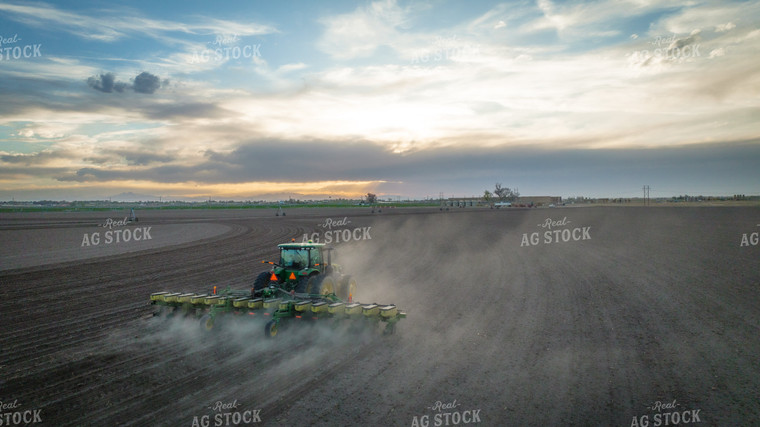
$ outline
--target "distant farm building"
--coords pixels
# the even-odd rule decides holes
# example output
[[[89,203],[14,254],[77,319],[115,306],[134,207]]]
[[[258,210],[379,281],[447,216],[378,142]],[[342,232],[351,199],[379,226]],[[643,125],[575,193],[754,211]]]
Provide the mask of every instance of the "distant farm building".
[[[562,196],[520,196],[515,203],[519,204],[541,206],[548,206],[552,204],[557,205],[562,203]]]
[[[483,197],[452,197],[442,201],[442,205],[448,207],[467,207],[484,206],[489,207],[499,202],[499,198],[493,198],[488,202],[483,199]],[[562,196],[520,196],[516,201],[512,202],[512,206],[518,206],[522,205],[527,206],[531,205],[536,206],[547,206],[551,204],[558,205],[562,203]]]

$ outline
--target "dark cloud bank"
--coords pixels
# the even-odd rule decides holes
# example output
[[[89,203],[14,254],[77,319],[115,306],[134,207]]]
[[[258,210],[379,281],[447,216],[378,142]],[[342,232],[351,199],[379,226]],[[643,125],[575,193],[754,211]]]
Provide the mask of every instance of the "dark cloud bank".
[[[92,76],[87,79],[87,83],[91,88],[104,93],[114,93],[112,92],[122,93],[128,89],[134,90],[135,92],[145,94],[152,94],[163,85],[159,77],[148,72],[142,72],[134,78],[131,84],[115,80],[117,79],[113,73],[109,72],[96,76]],[[165,80],[164,85],[168,84]]]
[[[320,141],[307,142],[257,141],[243,145],[231,152],[223,153],[210,150],[194,165],[160,163],[167,158],[160,155],[150,160],[133,156],[131,164],[145,167],[118,170],[95,168],[85,168],[57,178],[62,181],[93,182],[140,178],[157,182],[176,183],[192,181],[210,184],[264,181],[299,182],[340,180],[357,181],[389,181],[398,189],[413,189],[415,194],[443,191],[450,193],[477,194],[499,182],[518,188],[523,192],[563,195],[636,196],[643,184],[651,185],[659,195],[674,195],[684,193],[715,194],[726,190],[754,194],[760,187],[760,173],[757,168],[757,161],[760,157],[760,140],[647,149],[592,150],[509,148],[450,148],[401,154],[393,153],[378,145],[367,143],[339,144]]]

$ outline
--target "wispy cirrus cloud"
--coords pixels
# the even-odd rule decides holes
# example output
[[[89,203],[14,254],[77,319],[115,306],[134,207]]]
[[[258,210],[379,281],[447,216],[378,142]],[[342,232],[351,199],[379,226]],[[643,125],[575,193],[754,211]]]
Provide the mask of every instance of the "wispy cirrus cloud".
[[[34,28],[47,28],[52,26],[59,30],[68,32],[80,38],[108,42],[138,35],[149,35],[153,37],[165,37],[167,33],[204,34],[235,34],[243,36],[268,34],[277,32],[276,28],[262,24],[237,22],[215,18],[201,17],[191,18],[186,22],[148,18],[138,11],[128,8],[118,8],[110,7],[95,11],[92,15],[62,10],[47,3],[27,4],[9,4],[0,4],[0,8],[9,18]]]

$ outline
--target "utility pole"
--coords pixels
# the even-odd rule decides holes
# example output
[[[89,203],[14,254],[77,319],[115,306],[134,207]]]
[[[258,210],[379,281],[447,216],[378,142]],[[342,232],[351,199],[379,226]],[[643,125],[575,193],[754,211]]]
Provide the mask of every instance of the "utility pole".
[[[644,193],[644,202],[645,206],[648,206],[650,203],[650,186],[648,185],[644,185],[643,189]]]

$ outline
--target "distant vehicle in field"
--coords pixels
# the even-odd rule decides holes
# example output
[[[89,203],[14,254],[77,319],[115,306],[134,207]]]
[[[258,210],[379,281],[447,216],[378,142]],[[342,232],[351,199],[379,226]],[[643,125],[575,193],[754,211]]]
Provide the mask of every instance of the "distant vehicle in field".
[[[130,215],[127,222],[130,223],[134,223],[138,222],[138,218],[137,218],[133,207],[130,210]]]
[[[498,202],[494,204],[494,205],[497,209],[503,207],[511,207],[513,203],[509,202]]]

